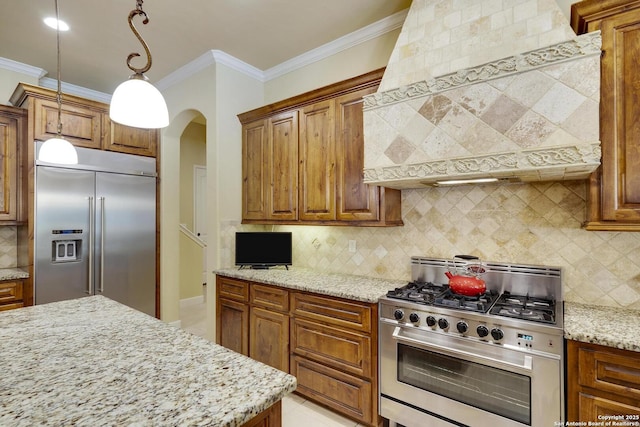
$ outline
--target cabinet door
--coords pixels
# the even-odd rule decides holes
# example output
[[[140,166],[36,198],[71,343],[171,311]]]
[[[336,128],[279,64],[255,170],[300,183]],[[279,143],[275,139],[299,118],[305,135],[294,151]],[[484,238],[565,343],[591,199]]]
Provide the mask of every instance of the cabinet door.
[[[108,118],[108,114],[104,113],[104,129],[108,130],[103,140],[103,149],[113,151],[130,154],[152,157],[156,157],[157,151],[157,145],[159,138],[159,133],[158,129],[143,129],[126,126],[113,122]]]
[[[298,383],[296,392],[321,403],[345,415],[373,426],[373,406],[378,396],[373,395],[372,383],[362,379],[292,354],[291,361],[291,374],[295,376]]]
[[[269,164],[268,159],[268,155],[267,120],[257,120],[243,126],[242,151],[242,220],[265,220],[268,216],[269,208],[268,204],[269,182],[268,168]]]
[[[288,314],[271,311],[258,307],[252,307],[250,315],[250,338],[249,336],[250,347],[249,356],[254,359],[288,373],[289,367],[289,318]]]
[[[17,204],[18,198],[17,194],[18,190],[17,179],[17,140],[19,132],[19,128],[23,123],[13,115],[4,114],[4,110],[0,108],[0,178],[2,181],[0,184],[0,221],[13,221],[17,220],[17,216],[18,208]]]
[[[103,111],[100,111],[75,105],[65,104],[63,95],[63,100],[61,116],[62,128],[62,135],[70,142],[76,146],[89,148],[100,149],[102,144],[102,137],[101,133],[102,127],[102,117]],[[55,100],[41,99],[35,99],[34,123],[35,127],[34,132],[34,139],[43,141],[48,139],[57,135],[58,112],[57,102]]]
[[[216,318],[216,342],[221,345],[245,356],[249,356],[249,306],[236,301],[218,298]]]
[[[268,174],[269,178],[268,193],[268,219],[283,220],[297,220],[298,187],[298,111],[293,111],[280,114],[269,119],[268,130]]]
[[[333,100],[328,100],[305,107],[301,110],[299,151],[300,161],[299,173],[300,199],[300,219],[312,221],[335,220],[336,216],[335,179],[335,145],[334,104]]]
[[[2,309],[2,305],[9,305],[9,307],[14,308],[14,305],[22,306],[23,294],[23,286],[22,281],[4,281],[0,283],[0,309]]]
[[[375,88],[368,88],[341,96],[336,99],[336,124],[337,204],[337,219],[347,221],[379,221],[379,187],[363,183],[364,156],[363,107],[363,96],[375,92]]]
[[[640,221],[640,128],[637,124],[640,120],[640,88],[637,77],[638,58],[640,57],[640,10],[633,10],[602,21],[602,47],[604,54],[602,58],[602,116],[601,120],[602,146],[602,215],[604,220],[627,221]]]

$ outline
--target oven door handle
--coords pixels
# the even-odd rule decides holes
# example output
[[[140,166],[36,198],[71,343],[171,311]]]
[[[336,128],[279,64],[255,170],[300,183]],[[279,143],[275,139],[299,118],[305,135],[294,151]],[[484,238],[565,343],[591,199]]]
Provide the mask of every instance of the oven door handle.
[[[524,355],[524,359],[522,364],[508,362],[501,360],[458,349],[454,349],[412,338],[401,335],[402,328],[400,326],[396,326],[392,336],[396,341],[402,341],[420,346],[426,348],[430,348],[435,350],[440,353],[446,354],[451,356],[464,358],[464,360],[473,361],[480,363],[487,362],[491,362],[491,364],[511,368],[516,368],[524,370],[530,373],[533,369],[533,361],[532,357],[528,355]]]

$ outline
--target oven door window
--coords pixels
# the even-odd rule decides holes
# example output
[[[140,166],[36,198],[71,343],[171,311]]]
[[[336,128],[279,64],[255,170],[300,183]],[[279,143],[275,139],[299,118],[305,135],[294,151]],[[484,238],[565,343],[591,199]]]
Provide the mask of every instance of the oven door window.
[[[531,426],[531,378],[527,376],[421,349],[398,343],[398,369],[397,376],[399,381],[419,388]]]

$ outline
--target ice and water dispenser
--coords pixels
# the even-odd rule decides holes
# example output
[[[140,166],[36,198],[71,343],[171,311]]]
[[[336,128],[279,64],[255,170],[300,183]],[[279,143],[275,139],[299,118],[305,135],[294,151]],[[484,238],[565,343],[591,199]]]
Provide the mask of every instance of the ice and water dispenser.
[[[60,238],[52,240],[52,262],[67,262],[80,260],[82,239],[74,239],[75,235],[81,235],[84,230],[51,230],[54,236]]]

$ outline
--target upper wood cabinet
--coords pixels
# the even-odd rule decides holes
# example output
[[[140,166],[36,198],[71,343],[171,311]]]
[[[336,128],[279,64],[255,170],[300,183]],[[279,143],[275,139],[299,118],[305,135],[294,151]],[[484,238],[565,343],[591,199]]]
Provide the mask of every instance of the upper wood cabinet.
[[[243,223],[264,224],[279,224],[393,226],[401,225],[400,191],[364,184],[363,179],[364,151],[362,96],[375,92],[384,70],[380,69],[373,72],[238,115],[243,127],[243,184]]]
[[[18,156],[20,144],[25,137],[26,127],[27,111],[21,108],[0,105],[0,177],[1,181],[0,186],[0,224],[15,223],[23,220],[24,208],[23,204],[24,198],[21,190],[23,181],[20,172]]]
[[[157,156],[157,145],[159,137],[159,131],[155,129],[142,129],[125,126],[112,122],[109,118],[109,105],[75,96],[63,94],[61,111],[62,133],[63,137],[75,146],[80,147],[106,150],[152,157]],[[57,135],[58,111],[56,91],[22,83],[16,89],[10,99],[11,103],[28,109],[29,113],[29,134],[28,141],[46,140]]]
[[[637,124],[640,119],[640,87],[637,71],[637,60],[640,55],[640,0],[585,0],[572,6],[572,26],[578,34],[601,30],[602,40],[600,119],[600,135],[602,146],[602,165],[591,177],[589,181],[587,219],[584,226],[589,230],[640,231],[640,129]]]

